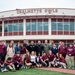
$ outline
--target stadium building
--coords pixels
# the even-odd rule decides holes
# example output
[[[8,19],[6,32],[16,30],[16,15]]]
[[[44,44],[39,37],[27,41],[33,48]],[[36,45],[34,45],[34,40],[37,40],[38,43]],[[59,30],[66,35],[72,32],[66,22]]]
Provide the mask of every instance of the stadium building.
[[[25,38],[29,43],[32,39],[33,40],[36,42],[39,40],[41,40],[41,42],[44,42],[45,38],[46,40],[47,38],[48,42],[51,42],[53,39],[56,44],[61,40],[65,42],[67,46],[70,42],[71,43],[75,42],[75,9],[63,8],[33,8],[31,9],[20,9],[5,11],[0,12],[0,40],[5,40],[8,44],[10,40],[14,40],[14,42],[21,41],[23,41]]]

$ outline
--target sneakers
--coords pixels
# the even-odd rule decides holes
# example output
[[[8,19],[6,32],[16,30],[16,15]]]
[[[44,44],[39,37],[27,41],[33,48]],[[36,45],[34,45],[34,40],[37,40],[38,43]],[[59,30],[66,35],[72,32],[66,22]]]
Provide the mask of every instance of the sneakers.
[[[2,72],[7,72],[8,70],[7,69],[3,69],[3,70],[0,71]]]
[[[25,69],[25,66],[24,65],[20,68]]]
[[[16,72],[15,68],[14,70],[13,68],[12,72]]]

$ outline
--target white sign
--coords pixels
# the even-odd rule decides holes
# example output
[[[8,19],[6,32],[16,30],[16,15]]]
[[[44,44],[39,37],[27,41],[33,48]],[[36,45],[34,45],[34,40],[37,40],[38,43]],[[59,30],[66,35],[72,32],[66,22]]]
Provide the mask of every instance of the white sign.
[[[42,12],[46,13],[50,13],[48,14],[53,13],[57,13],[58,11],[58,9],[54,9],[48,8],[49,9],[45,8],[47,9],[15,9],[17,10],[17,14],[25,14],[30,13],[34,13],[38,14],[39,13],[44,13]]]

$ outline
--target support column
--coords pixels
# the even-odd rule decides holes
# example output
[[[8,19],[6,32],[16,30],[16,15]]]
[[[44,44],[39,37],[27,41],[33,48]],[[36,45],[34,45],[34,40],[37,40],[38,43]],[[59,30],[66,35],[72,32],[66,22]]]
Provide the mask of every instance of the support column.
[[[51,18],[48,18],[48,28],[49,36],[51,36]],[[51,46],[51,39],[49,39],[49,43]]]
[[[75,54],[74,56],[74,68],[75,66]],[[74,46],[75,44],[75,39],[74,41]]]
[[[49,18],[48,21],[49,29],[48,27],[49,33],[49,37],[51,34],[51,18]]]
[[[23,19],[23,36],[27,35],[26,34],[26,19]]]
[[[2,21],[2,38],[4,35],[4,21]]]

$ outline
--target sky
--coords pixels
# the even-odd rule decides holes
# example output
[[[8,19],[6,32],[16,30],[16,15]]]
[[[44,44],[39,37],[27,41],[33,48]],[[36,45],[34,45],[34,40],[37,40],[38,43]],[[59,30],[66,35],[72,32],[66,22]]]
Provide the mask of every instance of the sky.
[[[32,8],[75,8],[75,0],[0,0],[0,11],[4,11],[9,10],[19,9]]]

